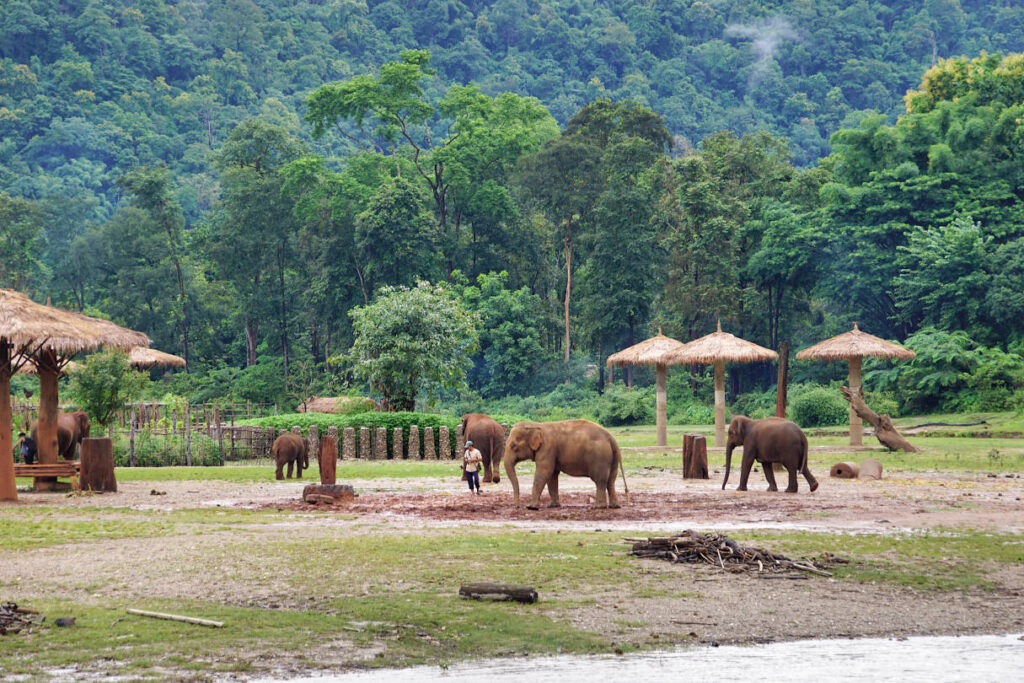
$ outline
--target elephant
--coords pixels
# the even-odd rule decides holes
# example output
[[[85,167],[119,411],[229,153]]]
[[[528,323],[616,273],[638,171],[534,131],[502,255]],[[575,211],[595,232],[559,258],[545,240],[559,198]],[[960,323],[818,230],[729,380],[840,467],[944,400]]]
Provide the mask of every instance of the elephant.
[[[516,463],[525,460],[535,460],[536,468],[531,499],[527,509],[538,509],[540,494],[546,484],[550,495],[550,507],[560,507],[558,492],[558,475],[563,472],[569,475],[590,477],[596,485],[595,508],[620,508],[614,485],[617,467],[622,474],[625,492],[629,497],[622,465],[621,452],[613,436],[601,426],[586,420],[568,420],[548,423],[518,422],[514,425],[506,442],[503,463],[513,488],[515,506],[519,507],[519,484],[515,470]]]
[[[70,413],[58,412],[57,423],[58,455],[67,460],[74,460],[76,455],[76,447],[81,444],[82,439],[90,437],[90,421],[87,413],[82,410]],[[31,437],[38,445],[37,434],[37,424],[31,428]]]
[[[743,447],[740,483],[737,490],[746,492],[749,475],[754,461],[761,463],[769,486],[767,491],[778,491],[773,470],[775,463],[780,463],[788,470],[789,482],[786,493],[798,492],[797,473],[802,473],[813,493],[818,487],[818,482],[808,469],[808,442],[801,428],[791,421],[776,417],[755,420],[741,415],[732,416],[728,430],[725,472],[722,487],[724,491],[728,479],[733,449],[738,446]]]
[[[309,468],[309,440],[290,432],[278,436],[272,447],[272,451],[276,464],[276,479],[281,480],[285,478],[283,472],[285,464],[287,464],[287,478],[292,478],[293,462],[297,470],[296,478],[302,478],[302,471]]]
[[[482,482],[486,483],[490,482],[499,483],[500,477],[498,466],[504,451],[505,437],[504,430],[500,424],[488,416],[483,414],[470,413],[462,417],[462,432],[466,440],[472,441],[474,447],[481,452],[483,460],[484,470]]]

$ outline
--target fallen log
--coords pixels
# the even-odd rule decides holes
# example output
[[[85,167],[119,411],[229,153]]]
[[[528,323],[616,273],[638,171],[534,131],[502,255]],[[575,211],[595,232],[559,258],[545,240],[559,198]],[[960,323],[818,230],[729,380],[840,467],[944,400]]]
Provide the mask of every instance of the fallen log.
[[[129,608],[125,611],[130,614],[152,618],[181,622],[219,628],[224,626],[223,622],[198,618],[166,613],[153,612]]]
[[[853,409],[860,418],[870,423],[874,427],[876,439],[890,450],[903,450],[909,452],[921,452],[915,447],[896,430],[889,415],[885,414],[879,415],[870,409],[866,404],[860,389],[851,390],[847,387],[841,387],[844,398],[848,401]]]
[[[513,601],[525,603],[535,603],[538,599],[538,592],[531,587],[491,583],[475,583],[460,585],[459,596],[468,599],[506,601]]]
[[[857,478],[859,473],[859,467],[853,463],[841,462],[832,466],[830,473],[830,477],[834,478],[851,479]]]

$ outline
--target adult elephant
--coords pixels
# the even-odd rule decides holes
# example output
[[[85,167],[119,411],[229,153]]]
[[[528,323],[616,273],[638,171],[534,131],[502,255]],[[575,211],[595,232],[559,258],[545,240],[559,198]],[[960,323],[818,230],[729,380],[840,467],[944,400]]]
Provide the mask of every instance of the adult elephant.
[[[596,486],[595,508],[620,507],[614,486],[617,468],[622,473],[624,487],[628,497],[620,450],[613,436],[600,425],[583,419],[544,423],[520,422],[513,426],[505,446],[504,465],[513,487],[515,503],[519,507],[519,485],[515,469],[517,463],[526,460],[535,460],[536,467],[529,509],[538,509],[540,495],[546,484],[551,499],[549,507],[559,507],[558,475],[563,472],[571,476],[583,476],[591,478]]]
[[[83,411],[78,411],[69,413],[59,412],[57,418],[58,453],[63,459],[74,460],[76,455],[76,449],[81,443],[82,439],[90,437],[90,421],[87,413]],[[31,437],[38,445],[37,434],[37,426],[32,426]]]
[[[729,476],[732,452],[738,445],[743,447],[740,483],[737,490],[745,492],[752,466],[755,461],[760,462],[771,491],[778,491],[773,470],[775,463],[780,463],[788,470],[789,482],[786,492],[795,494],[798,490],[797,472],[802,473],[813,493],[818,487],[818,483],[808,469],[808,442],[801,428],[791,421],[776,417],[755,420],[741,415],[735,415],[729,423],[726,456],[726,468],[722,487],[724,491]]]
[[[466,441],[472,441],[474,447],[481,452],[484,469],[483,482],[499,483],[500,479],[498,467],[504,451],[505,437],[504,430],[500,424],[485,414],[467,414],[462,417],[462,432]]]
[[[287,465],[287,478],[292,478],[293,464],[297,471],[296,478],[302,478],[302,471],[309,468],[309,440],[290,432],[278,436],[272,446],[272,451],[276,464],[276,480],[284,480],[284,466]]]

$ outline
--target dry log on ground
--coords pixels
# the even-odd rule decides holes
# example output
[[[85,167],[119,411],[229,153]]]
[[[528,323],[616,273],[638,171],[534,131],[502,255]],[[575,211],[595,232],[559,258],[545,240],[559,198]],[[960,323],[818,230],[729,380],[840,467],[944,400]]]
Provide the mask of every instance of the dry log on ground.
[[[115,473],[111,439],[106,437],[84,438],[81,444],[81,466],[79,480],[80,489],[84,491],[117,492],[117,485]]]
[[[19,633],[22,629],[40,624],[45,618],[33,610],[19,607],[16,603],[10,602],[0,604],[0,635],[13,634]]]
[[[858,479],[878,480],[882,479],[882,464],[876,459],[866,459],[860,464]]]
[[[852,463],[844,462],[840,462],[831,467],[830,473],[830,477],[846,479],[854,479],[858,477],[859,471],[859,467]]]
[[[742,546],[725,535],[703,534],[690,530],[669,536],[623,539],[632,544],[630,553],[640,558],[662,559],[675,563],[707,563],[733,573],[755,570],[757,574],[804,572],[827,577],[833,576],[822,568],[846,561],[829,555],[814,562],[807,560],[795,561],[783,555],[760,548]]]
[[[861,389],[852,391],[847,387],[841,387],[844,397],[850,404],[860,418],[870,423],[874,428],[876,438],[885,446],[891,450],[903,450],[909,452],[919,452],[919,449],[915,447],[896,430],[889,415],[885,414],[879,415],[870,409],[864,401]]]
[[[302,497],[302,501],[312,504],[333,504],[348,500],[352,500],[355,496],[354,488],[350,485],[340,484],[309,484],[304,487]]]
[[[181,622],[219,628],[224,626],[223,622],[198,618],[166,613],[153,612],[129,608],[125,611],[130,614],[147,617]]]
[[[531,587],[491,583],[473,583],[460,586],[459,596],[463,598],[482,600],[513,601],[528,603],[538,602],[538,592]]]

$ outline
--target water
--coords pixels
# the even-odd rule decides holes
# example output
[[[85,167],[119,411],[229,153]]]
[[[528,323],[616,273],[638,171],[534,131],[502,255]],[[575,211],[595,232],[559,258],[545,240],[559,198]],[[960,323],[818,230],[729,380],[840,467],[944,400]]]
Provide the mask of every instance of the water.
[[[625,677],[649,683],[674,683],[681,680],[749,681],[753,677],[764,681],[815,682],[832,680],[871,683],[893,679],[905,683],[940,683],[1024,680],[1024,635],[997,636],[915,637],[905,639],[808,640],[760,645],[687,648],[675,651],[624,655],[527,657],[456,664],[446,669],[438,667],[417,667],[287,679],[266,679],[262,681],[286,680],[290,683],[408,683],[427,680],[472,683],[532,680],[542,675],[560,683],[586,683]]]

